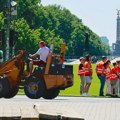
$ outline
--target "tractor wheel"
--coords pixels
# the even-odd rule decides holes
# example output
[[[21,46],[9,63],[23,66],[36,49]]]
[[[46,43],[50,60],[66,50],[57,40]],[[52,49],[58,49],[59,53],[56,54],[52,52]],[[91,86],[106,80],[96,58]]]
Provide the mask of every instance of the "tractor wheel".
[[[9,94],[4,95],[4,98],[11,98],[17,95],[19,89],[17,88],[19,87],[12,87],[12,89],[11,87],[8,93]]]
[[[43,95],[42,97],[45,99],[53,99],[59,95],[59,90],[57,89],[52,89],[50,90],[46,90]]]
[[[3,84],[3,97],[8,95],[10,90],[10,84],[7,78],[3,78],[2,80]]]
[[[3,90],[4,88],[2,79],[0,77],[0,98],[4,97],[3,96]]]
[[[26,80],[24,86],[24,91],[27,97],[31,98],[32,99],[37,99],[41,97],[43,93],[43,88],[44,90],[42,81],[38,78],[32,76],[27,79]]]

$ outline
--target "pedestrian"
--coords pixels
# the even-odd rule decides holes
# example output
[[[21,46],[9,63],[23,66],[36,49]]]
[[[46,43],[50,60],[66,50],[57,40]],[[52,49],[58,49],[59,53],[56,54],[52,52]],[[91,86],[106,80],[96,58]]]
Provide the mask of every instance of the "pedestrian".
[[[83,94],[84,93],[84,89],[85,77],[84,64],[85,60],[84,57],[80,57],[79,61],[80,59],[80,63],[78,69],[78,74],[80,77],[81,82],[80,83],[80,94]]]
[[[101,61],[97,63],[96,68],[96,72],[98,77],[100,81],[100,87],[99,96],[104,96],[104,92],[102,91],[104,91],[105,81],[105,72],[104,74],[105,70],[103,64],[106,62],[107,58],[106,56],[102,56],[102,60]]]
[[[93,74],[92,70],[91,57],[90,55],[86,55],[85,64],[84,62],[85,76],[85,80],[84,93],[86,96],[89,96],[88,91],[89,93],[89,89],[92,81],[92,72]]]
[[[119,74],[118,81],[118,94],[120,97],[120,60],[118,61],[117,61],[118,73]]]
[[[106,81],[106,86],[107,84],[106,91],[106,96],[111,96],[111,89],[110,76],[111,78],[110,70],[111,72],[110,64],[111,64],[110,60],[107,60],[104,64],[105,71]]]
[[[111,92],[113,97],[118,97],[118,76],[119,78],[118,72],[117,63],[115,63],[117,62],[113,63],[113,68],[112,68],[110,73],[111,75],[110,79],[111,85]]]

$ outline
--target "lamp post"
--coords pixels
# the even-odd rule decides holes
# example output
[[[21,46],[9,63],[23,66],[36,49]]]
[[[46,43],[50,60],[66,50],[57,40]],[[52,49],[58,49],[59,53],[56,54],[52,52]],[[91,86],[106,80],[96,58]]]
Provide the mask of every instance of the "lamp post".
[[[88,32],[85,32],[84,37],[85,37],[84,48],[84,54],[88,54],[89,52],[89,47],[90,35]]]
[[[17,3],[14,1],[12,1],[11,4],[11,18],[15,20],[17,17],[17,5],[16,7]]]
[[[16,4],[18,4],[16,2],[12,0],[8,0],[7,3],[6,10],[7,8],[6,13],[6,21],[7,19],[6,25],[7,23],[6,30],[6,44],[5,51],[6,55],[5,56],[5,60],[8,60],[10,55],[9,52],[10,48],[9,44],[10,36],[10,30],[11,18],[12,16],[16,16],[17,14]]]
[[[10,4],[11,0],[9,0],[7,1],[6,12],[6,19],[7,23],[6,30],[6,43],[5,52],[6,56],[5,54],[5,60],[8,60],[9,58],[9,41],[10,27]]]
[[[11,19],[14,20],[14,34],[13,39],[15,39],[15,33],[16,35],[15,26],[15,21],[17,17],[17,5],[16,7],[17,3],[14,1],[12,1],[11,4]],[[12,47],[12,55],[14,55],[14,44]],[[14,40],[13,41],[14,43]]]

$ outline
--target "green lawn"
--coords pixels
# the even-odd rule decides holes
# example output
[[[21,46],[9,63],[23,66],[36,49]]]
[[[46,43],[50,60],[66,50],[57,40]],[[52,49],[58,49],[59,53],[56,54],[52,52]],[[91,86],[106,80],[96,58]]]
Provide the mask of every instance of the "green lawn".
[[[74,67],[73,72],[74,70],[74,85],[72,87],[68,88],[67,89],[60,92],[60,95],[66,95],[75,96],[79,96],[80,94],[80,78],[77,74],[78,68],[78,64],[75,64]],[[96,74],[95,69],[96,64],[92,64],[93,70],[93,77],[91,85],[89,91],[90,96],[98,96],[99,94],[100,83],[99,79],[98,79]]]

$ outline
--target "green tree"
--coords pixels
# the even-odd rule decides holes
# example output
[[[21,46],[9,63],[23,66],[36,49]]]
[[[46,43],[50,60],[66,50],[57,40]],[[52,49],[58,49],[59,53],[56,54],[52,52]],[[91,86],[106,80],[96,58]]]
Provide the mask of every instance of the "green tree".
[[[25,48],[27,51],[31,52],[35,52],[38,47],[38,43],[40,40],[44,40],[47,44],[49,46],[51,42],[54,42],[55,46],[55,52],[59,54],[61,44],[63,41],[67,43],[67,48],[66,55],[73,56],[81,56],[86,52],[85,49],[85,35],[86,31],[90,36],[89,41],[89,49],[88,53],[92,55],[104,55],[109,53],[108,46],[104,45],[100,40],[99,36],[94,33],[91,29],[83,24],[82,20],[75,16],[76,15],[71,14],[71,12],[65,8],[56,5],[42,6],[40,2],[40,0],[16,0],[17,3],[18,19],[15,25],[15,29],[16,29],[18,33],[18,39],[16,40],[16,44],[15,46],[16,50]],[[2,13],[0,13],[0,27],[6,29],[4,23],[4,17]],[[1,0],[0,3],[0,11],[4,12],[3,6],[6,2],[7,1]],[[11,24],[11,28],[13,28],[14,30],[14,23],[12,20]]]
[[[29,52],[34,51],[34,50],[36,46],[35,45],[35,41],[33,40],[37,40],[37,33],[36,36],[33,34],[37,32],[37,30],[33,32],[33,30],[31,30],[29,26],[26,21],[26,19],[25,21],[22,17],[22,19],[17,20],[16,25],[16,29],[18,33],[18,40],[16,42],[15,49],[18,50],[22,49],[26,49],[28,53]]]
[[[0,0],[0,12],[6,11],[5,10],[5,6],[7,2],[7,0]]]
[[[0,29],[3,29],[4,27],[4,16],[2,12],[0,14]]]

